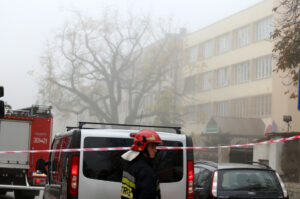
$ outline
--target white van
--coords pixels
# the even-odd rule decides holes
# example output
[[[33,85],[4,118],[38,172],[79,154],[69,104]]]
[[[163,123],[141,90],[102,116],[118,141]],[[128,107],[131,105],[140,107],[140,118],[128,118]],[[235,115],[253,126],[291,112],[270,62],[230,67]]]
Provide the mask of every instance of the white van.
[[[106,151],[54,152],[50,154],[46,186],[44,192],[44,199],[51,199],[56,198],[65,199],[69,198],[92,199],[113,199],[120,198],[122,171],[122,164],[121,155],[126,151]],[[161,192],[162,199],[174,199],[193,198],[193,150],[182,150],[160,150],[154,162],[154,167],[160,180]],[[65,133],[56,135],[52,144],[52,149],[94,148],[113,147],[128,147],[132,145],[134,136],[139,130],[109,129],[99,129],[83,128],[83,125],[96,123],[84,123],[80,122],[79,128],[72,128]],[[144,128],[156,130],[163,141],[163,146],[177,146],[181,147],[192,146],[192,139],[188,136],[184,134],[180,134],[180,127],[145,126],[141,125],[130,125],[110,124],[108,125]],[[170,133],[157,131],[157,129],[173,129],[177,133]],[[104,123],[97,123],[102,125]]]

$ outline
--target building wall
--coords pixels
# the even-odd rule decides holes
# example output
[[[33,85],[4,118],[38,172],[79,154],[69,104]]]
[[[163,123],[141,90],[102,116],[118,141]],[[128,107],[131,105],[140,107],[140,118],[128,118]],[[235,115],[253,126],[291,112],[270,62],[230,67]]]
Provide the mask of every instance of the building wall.
[[[272,118],[276,123],[278,127],[278,131],[279,131],[283,132],[288,130],[287,125],[288,124],[283,121],[283,115],[291,115],[293,120],[291,124],[290,132],[295,131],[300,131],[300,123],[296,121],[298,120],[296,119],[300,117],[300,111],[297,110],[297,104],[298,98],[294,99],[290,99],[289,95],[292,93],[284,94],[282,94],[289,90],[297,93],[298,92],[298,88],[291,85],[290,77],[286,78],[286,73],[281,72],[279,73],[273,73],[272,82],[273,86],[272,105]],[[283,13],[286,11],[283,7],[278,8],[278,12]],[[280,21],[280,15],[275,15],[274,17],[275,21]],[[278,0],[274,0],[274,5],[277,7],[280,1]],[[273,65],[276,65],[276,61],[275,59]]]
[[[269,166],[273,169],[275,169],[281,176],[283,173],[283,172],[281,168],[281,163],[282,147],[283,143],[274,143],[270,144],[260,145],[255,145],[253,148],[253,161],[260,162],[264,162],[261,160],[266,160],[269,162]]]
[[[285,186],[287,190],[289,195],[289,199],[299,199],[300,197],[300,183],[285,183]]]
[[[285,185],[289,195],[289,199],[298,199],[300,196],[300,190],[299,192],[300,184],[300,175],[299,162],[300,158],[299,145],[299,140],[295,140],[291,141],[284,142],[261,145],[256,145],[252,148],[254,149],[253,154],[253,161],[261,162],[263,160],[269,161],[269,165],[279,173]],[[272,137],[269,139],[278,139],[283,137],[277,136],[276,137]]]
[[[283,121],[283,115],[291,115],[292,117],[291,127],[288,131],[300,131],[300,122],[298,122],[298,118],[300,118],[300,112],[297,108],[298,104],[298,98],[294,99],[289,98],[290,94],[284,94],[287,90],[296,91],[297,93],[298,89],[291,86],[284,86],[283,82],[287,85],[290,83],[289,79],[283,78],[281,78],[286,76],[286,74],[280,73],[278,74],[273,74],[273,79],[272,83],[274,88],[273,90],[272,101],[272,118],[276,123],[278,127],[278,131],[282,131],[283,132],[288,130],[287,123]]]
[[[192,106],[189,110],[196,110],[198,105],[207,103],[211,105],[210,109],[211,115],[216,114],[216,103],[223,101],[229,101],[230,105],[232,100],[247,98],[247,114],[243,117],[255,117],[254,98],[261,95],[268,95],[272,96],[274,82],[271,75],[266,78],[256,79],[254,66],[257,58],[269,55],[271,57],[273,44],[266,39],[257,41],[256,31],[257,23],[265,19],[272,17],[273,0],[265,0],[260,3],[211,25],[207,27],[187,35],[184,40],[185,56],[185,63],[182,78],[182,82],[187,83],[189,77],[193,77],[195,84],[194,88],[189,87],[190,91],[187,94],[187,99],[185,102],[185,107]],[[192,122],[189,117],[185,119],[184,129],[186,132],[201,133],[207,121],[200,121],[197,115],[202,113],[194,112],[195,118]],[[249,80],[239,84],[235,79],[236,65],[249,60]],[[237,30],[246,26],[249,26],[250,35],[249,40],[249,44],[241,47],[237,46],[238,41],[236,39]],[[229,84],[219,87],[217,83],[218,68],[228,67],[229,73]],[[224,52],[219,53],[218,46],[218,42],[223,35],[227,35],[230,39],[229,44],[229,49]],[[211,82],[212,88],[203,91],[203,74],[212,70],[212,74],[209,81]],[[273,106],[269,114],[262,116],[263,121],[267,124],[272,123],[271,113],[273,113]],[[206,44],[211,42],[212,49],[212,56],[207,56],[205,48]],[[228,110],[228,116],[232,116],[232,111]]]

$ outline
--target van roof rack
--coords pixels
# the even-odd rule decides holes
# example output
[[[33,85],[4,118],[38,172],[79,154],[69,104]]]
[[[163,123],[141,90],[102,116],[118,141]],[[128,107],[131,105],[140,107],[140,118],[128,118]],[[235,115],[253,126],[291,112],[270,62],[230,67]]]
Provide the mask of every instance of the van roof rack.
[[[212,161],[204,160],[198,160],[200,161],[195,161],[195,163],[193,164],[199,163],[207,165],[212,166],[216,168],[218,167],[218,164]]]
[[[95,125],[103,125],[118,126],[135,127],[141,127],[156,128],[167,129],[171,129],[175,130],[176,134],[181,134],[181,127],[171,126],[164,126],[148,125],[144,125],[126,124],[110,123],[106,123],[90,122],[78,122],[78,127],[66,127],[68,131],[75,128],[84,129],[96,129],[94,128],[88,128],[83,126],[88,124]]]

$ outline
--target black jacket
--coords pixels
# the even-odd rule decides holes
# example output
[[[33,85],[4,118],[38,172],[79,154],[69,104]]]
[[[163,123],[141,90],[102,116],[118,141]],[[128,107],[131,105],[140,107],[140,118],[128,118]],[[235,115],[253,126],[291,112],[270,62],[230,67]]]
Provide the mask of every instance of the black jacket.
[[[152,168],[151,161],[142,154],[139,154],[135,159],[129,162],[124,160],[124,164],[122,182],[121,199],[129,199],[127,198],[136,199],[160,199],[160,190],[159,181],[156,174]]]

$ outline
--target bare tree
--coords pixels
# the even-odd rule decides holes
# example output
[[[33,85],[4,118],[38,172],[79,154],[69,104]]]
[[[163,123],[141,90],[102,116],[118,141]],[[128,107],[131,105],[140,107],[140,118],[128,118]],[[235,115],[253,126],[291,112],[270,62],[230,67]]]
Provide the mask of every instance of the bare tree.
[[[154,91],[158,92],[167,81],[169,86],[172,84],[166,76],[174,62],[178,61],[178,57],[181,50],[181,42],[180,35],[174,34],[169,34],[172,30],[171,22],[154,24],[149,17],[136,17],[130,14],[124,17],[115,11],[107,10],[103,14],[99,19],[95,19],[85,16],[80,13],[75,13],[75,18],[64,26],[47,45],[47,49],[41,59],[41,64],[46,69],[40,84],[39,95],[42,102],[52,104],[61,114],[81,114],[85,113],[101,122],[117,122],[134,123],[137,119],[141,117],[141,106],[146,95]],[[152,116],[156,113],[153,111],[143,115],[143,117]],[[126,106],[127,112],[120,111],[121,105]]]

